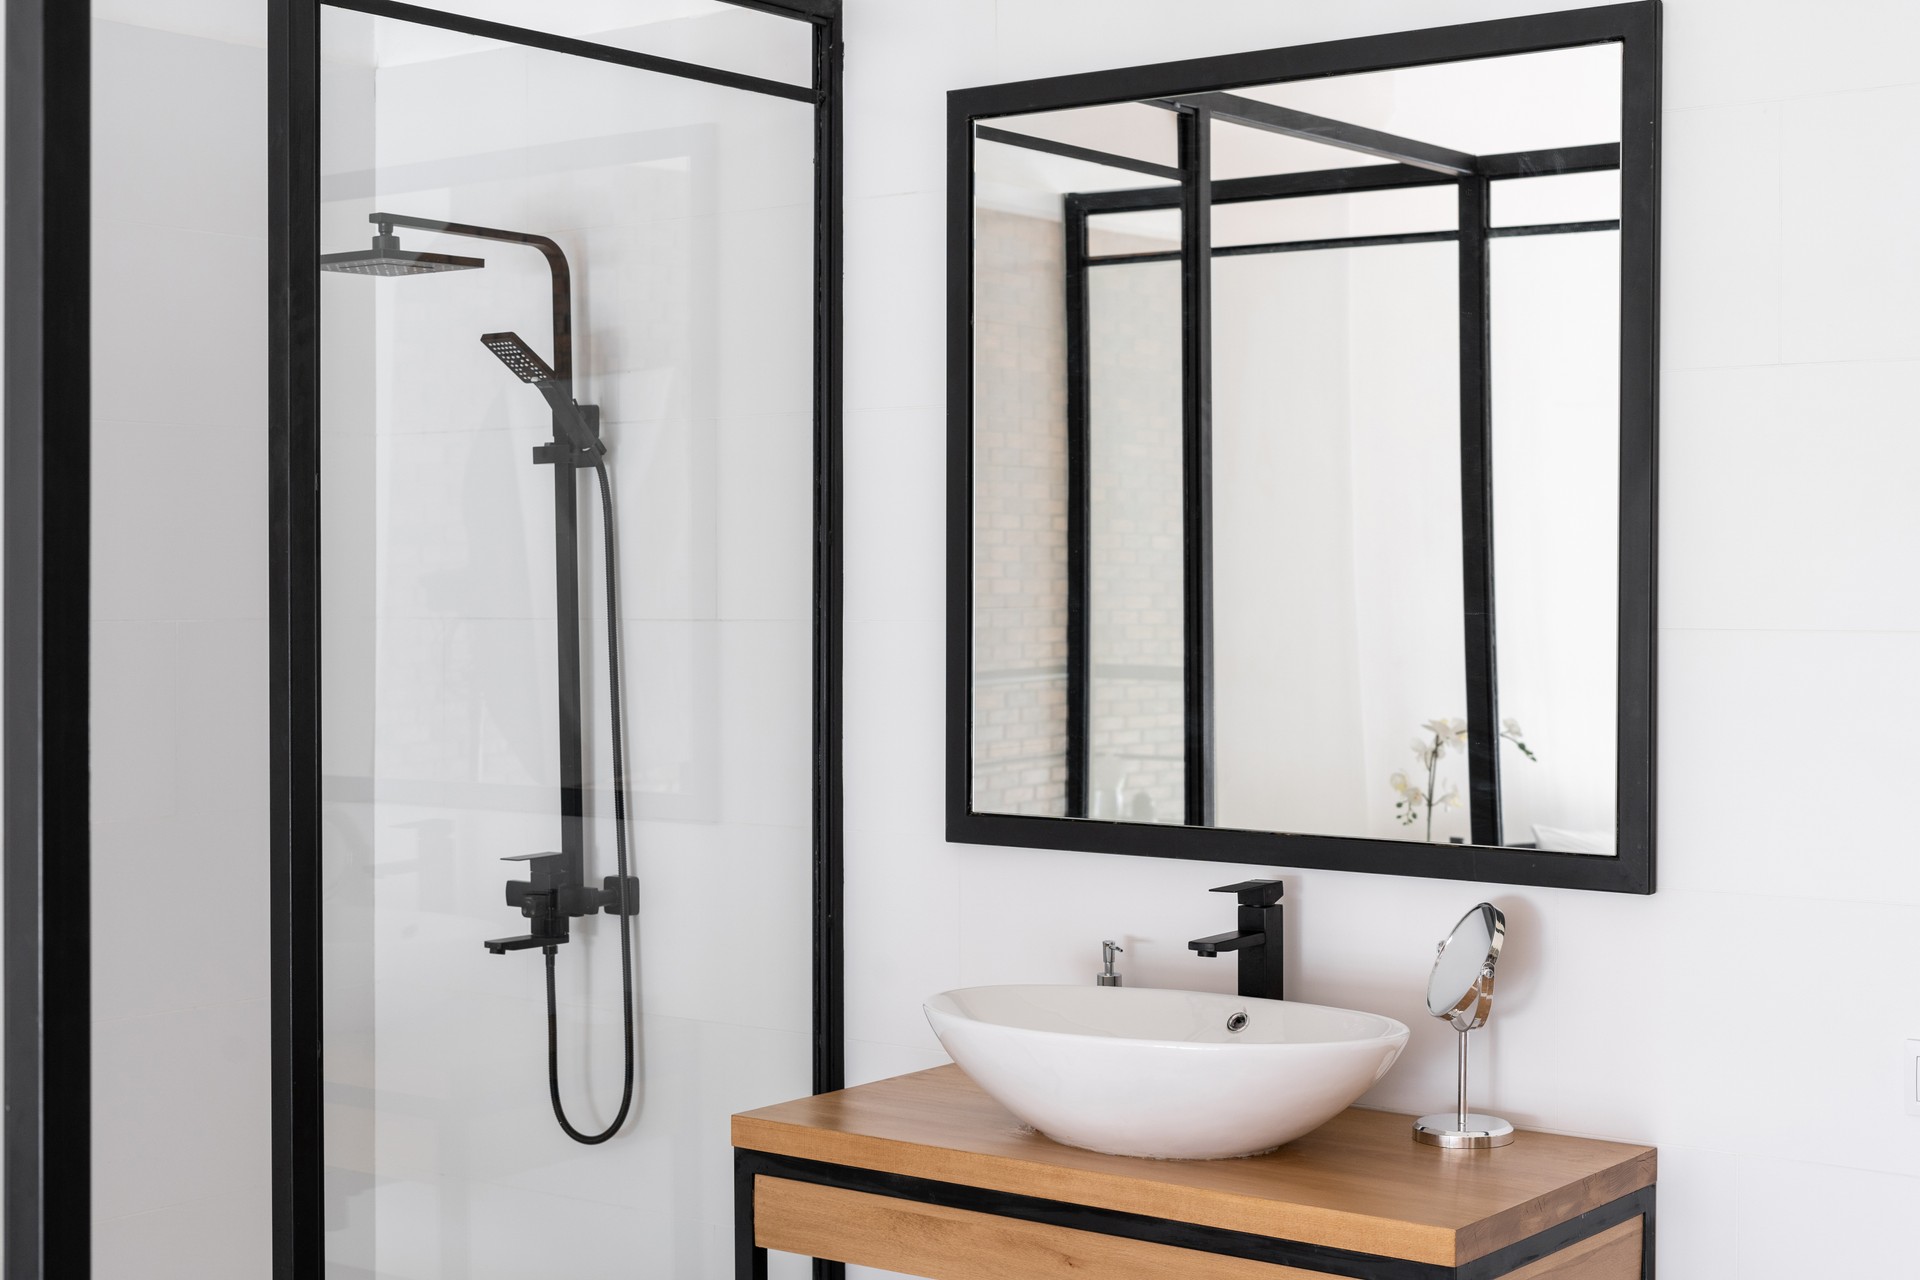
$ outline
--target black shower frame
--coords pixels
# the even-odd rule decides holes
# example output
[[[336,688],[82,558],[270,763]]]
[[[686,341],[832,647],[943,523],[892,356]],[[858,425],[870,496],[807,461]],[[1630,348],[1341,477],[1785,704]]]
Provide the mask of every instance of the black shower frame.
[[[813,1025],[812,1083],[818,1093],[844,1084],[843,786],[841,753],[843,641],[842,473],[843,45],[840,0],[724,0],[731,5],[809,24],[812,32],[812,83],[798,86],[388,0],[272,0],[269,7],[271,588],[273,1240],[274,1280],[321,1280],[324,1274],[321,951],[319,500],[320,13],[325,7],[354,11],[810,103],[814,110],[814,508],[812,661]],[[841,1264],[815,1262],[818,1280],[839,1280]]]
[[[3,904],[4,918],[4,1199],[0,1273],[25,1280],[87,1276],[91,1241],[91,1076],[89,683],[90,675],[90,266],[83,237],[89,224],[91,147],[90,6],[63,0],[7,0],[5,55],[4,521],[0,677],[4,682]]]
[[[1648,894],[1655,890],[1655,764],[1659,202],[1661,11],[1659,0],[1634,2],[953,91],[948,104],[948,501],[947,838],[958,843],[1084,851]],[[1619,567],[1616,856],[1580,855],[1478,845],[1416,846],[1393,840],[979,812],[972,807],[972,525],[973,140],[978,126],[1019,114],[1111,103],[1170,100],[1249,86],[1595,44],[1621,43],[1621,207]],[[1211,416],[1193,361],[1209,346],[1212,316],[1183,278],[1184,521],[1205,525],[1204,459]],[[1193,208],[1298,181],[1324,182],[1325,173],[1222,181],[1205,194],[1183,155],[1183,184],[1136,197],[1164,206],[1169,193]],[[1208,641],[1210,568],[1204,540],[1189,538],[1185,629],[1189,648]],[[1186,663],[1187,758],[1211,751],[1211,699],[1203,663]],[[1067,638],[1085,652],[1088,622],[1083,604],[1088,556],[1069,542]],[[1087,488],[1085,438],[1068,441],[1069,521],[1084,520]],[[1085,433],[1086,362],[1068,358],[1069,430]],[[1182,218],[1183,277],[1210,251],[1203,219]],[[1351,170],[1352,190],[1392,181],[1456,181],[1433,173],[1380,177],[1404,165]],[[1188,769],[1187,821],[1210,809],[1203,769]],[[1493,779],[1486,766],[1498,739],[1482,733],[1475,772],[1476,810]],[[1066,287],[1068,330],[1086,324],[1084,278]],[[1069,679],[1068,723],[1087,716],[1087,681]],[[1084,763],[1068,753],[1069,790],[1085,787]],[[1485,341],[1463,344],[1462,360],[1483,358]],[[1565,156],[1570,168],[1587,167],[1573,148]]]

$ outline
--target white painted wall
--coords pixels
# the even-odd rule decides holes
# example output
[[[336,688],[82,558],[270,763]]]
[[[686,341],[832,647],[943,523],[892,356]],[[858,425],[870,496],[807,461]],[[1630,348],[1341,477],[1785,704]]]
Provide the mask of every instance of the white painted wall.
[[[1369,1101],[1419,1111],[1450,1099],[1451,1032],[1420,1013],[1419,992],[1434,940],[1483,895],[1505,909],[1514,932],[1494,1022],[1475,1050],[1485,1105],[1525,1124],[1661,1146],[1660,1265],[1687,1280],[1912,1273],[1910,1222],[1920,1206],[1920,1123],[1900,1110],[1899,1043],[1920,1031],[1920,846],[1892,811],[1911,783],[1906,741],[1920,708],[1920,607],[1905,582],[1920,523],[1909,480],[1920,461],[1910,390],[1920,358],[1920,253],[1909,233],[1920,177],[1899,163],[1920,120],[1920,7],[1859,0],[1805,8],[1724,0],[1671,0],[1667,6],[1663,441],[1661,893],[1649,898],[1289,871],[1294,994],[1398,1015],[1416,1028],[1411,1051]],[[849,1057],[856,1080],[941,1062],[917,1005],[926,993],[969,982],[1091,980],[1102,936],[1127,943],[1130,982],[1229,989],[1228,962],[1192,958],[1183,940],[1221,928],[1223,904],[1205,891],[1248,870],[1086,854],[952,847],[943,842],[944,88],[1546,10],[1554,5],[1468,0],[1362,0],[1339,6],[1250,0],[850,0],[848,18],[847,815]]]
[[[264,11],[253,25],[211,6],[118,0],[94,26],[92,741],[93,1242],[98,1280],[256,1280],[270,1271],[267,657],[266,165]],[[69,228],[84,253],[87,228]]]

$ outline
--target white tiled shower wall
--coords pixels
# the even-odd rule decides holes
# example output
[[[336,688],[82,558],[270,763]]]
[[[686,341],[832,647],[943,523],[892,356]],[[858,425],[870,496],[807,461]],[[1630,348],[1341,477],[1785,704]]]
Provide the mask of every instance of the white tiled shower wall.
[[[1909,235],[1920,179],[1902,157],[1920,120],[1920,7],[1894,0],[1845,0],[1812,8],[1768,0],[1668,0],[1665,87],[1660,893],[1650,899],[1288,870],[1293,993],[1394,1014],[1416,1029],[1409,1054],[1368,1101],[1422,1111],[1451,1099],[1451,1033],[1419,1011],[1433,941],[1483,895],[1506,910],[1513,933],[1492,1025],[1475,1049],[1482,1101],[1521,1124],[1660,1144],[1662,1274],[1700,1280],[1913,1273],[1911,1222],[1920,1208],[1920,1121],[1901,1112],[1900,1042],[1920,1032],[1920,838],[1894,811],[1913,784],[1907,743],[1920,712],[1920,605],[1907,580],[1920,525],[1910,486],[1920,455],[1911,388],[1920,369],[1920,250]],[[1548,10],[1549,4],[1382,0],[1338,4],[1228,0],[849,0],[847,26],[847,733],[848,1030],[852,1078],[869,1079],[943,1061],[918,1009],[925,994],[962,983],[1091,980],[1103,936],[1126,941],[1131,983],[1230,988],[1229,962],[1193,958],[1183,941],[1221,928],[1225,906],[1205,890],[1247,870],[1098,855],[946,846],[942,838],[944,102],[933,90]]]

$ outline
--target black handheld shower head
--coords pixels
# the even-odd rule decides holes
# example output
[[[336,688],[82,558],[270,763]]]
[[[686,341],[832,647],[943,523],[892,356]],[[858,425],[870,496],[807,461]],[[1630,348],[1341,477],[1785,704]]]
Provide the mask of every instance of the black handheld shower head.
[[[511,332],[482,334],[481,341],[514,375],[524,382],[531,384],[557,381],[557,375],[517,333]]]
[[[536,387],[554,410],[557,436],[561,431],[570,437],[574,447],[603,455],[607,447],[598,437],[598,408],[592,406],[582,407],[571,398],[570,384],[562,384],[554,371],[516,332],[482,334],[481,341],[519,380]]]

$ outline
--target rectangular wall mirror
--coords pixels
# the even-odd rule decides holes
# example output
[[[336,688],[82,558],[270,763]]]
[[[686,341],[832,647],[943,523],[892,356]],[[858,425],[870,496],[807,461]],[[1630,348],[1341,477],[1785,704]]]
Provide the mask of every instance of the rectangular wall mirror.
[[[1636,3],[960,91],[950,96],[949,838],[958,841],[1652,892],[1657,331],[1658,4]]]

